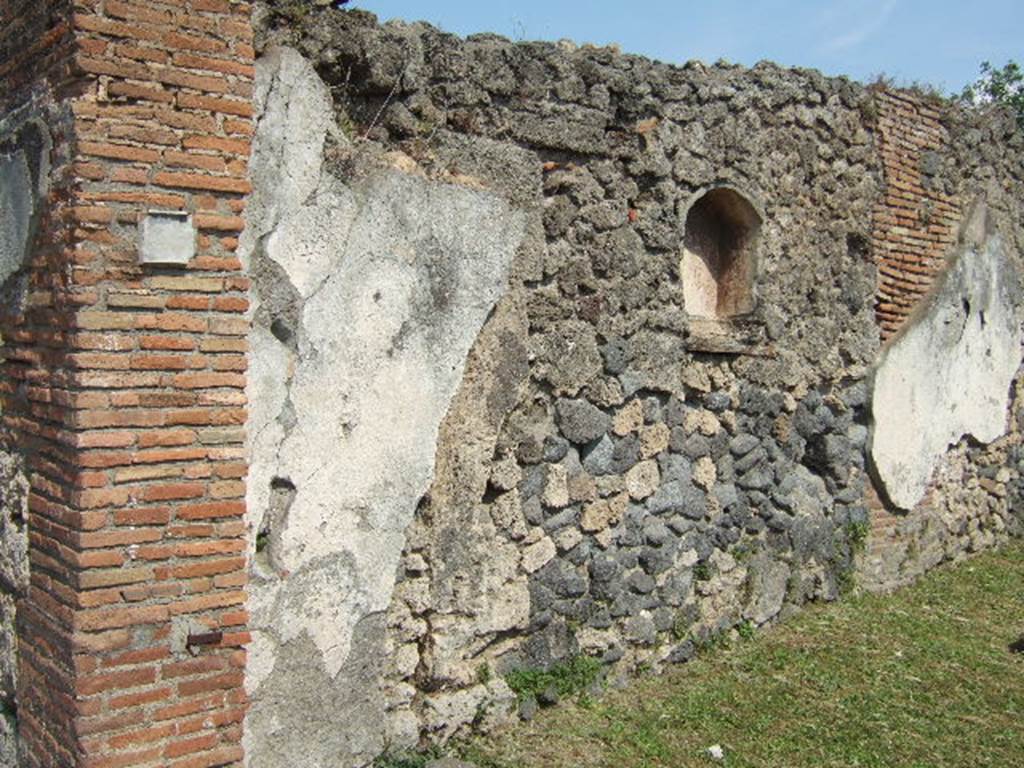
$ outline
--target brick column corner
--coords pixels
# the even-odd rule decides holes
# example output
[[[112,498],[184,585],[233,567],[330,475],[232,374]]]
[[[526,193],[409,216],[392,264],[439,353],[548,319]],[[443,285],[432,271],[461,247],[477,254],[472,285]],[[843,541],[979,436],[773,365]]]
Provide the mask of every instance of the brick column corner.
[[[17,701],[23,763],[27,766],[241,766],[246,631],[244,485],[247,468],[244,445],[248,280],[236,253],[247,193],[254,68],[249,3],[232,0],[10,0],[0,19],[0,149],[16,140],[14,123],[45,126],[45,183],[23,263],[0,285],[0,332],[4,341],[0,397],[4,446],[20,455],[28,480],[28,580],[17,599],[19,670]]]

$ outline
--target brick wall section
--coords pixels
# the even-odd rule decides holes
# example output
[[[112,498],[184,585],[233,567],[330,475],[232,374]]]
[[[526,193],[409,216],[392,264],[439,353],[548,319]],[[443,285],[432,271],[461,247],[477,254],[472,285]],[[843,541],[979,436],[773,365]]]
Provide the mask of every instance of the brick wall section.
[[[873,249],[878,267],[876,314],[883,340],[893,335],[929,288],[942,266],[950,248],[955,243],[961,203],[933,185],[929,168],[930,153],[938,153],[945,145],[948,138],[938,111],[913,94],[881,90],[876,93],[879,149],[883,163],[886,190],[873,211]]]
[[[25,92],[44,80],[59,86],[71,80],[71,50],[73,43],[72,27],[70,21],[72,0],[1,0],[0,5],[0,19],[4,23],[0,33],[0,81],[4,86],[0,96],[0,115],[25,97]]]
[[[937,514],[934,508],[935,488],[931,489],[910,513],[895,510],[882,499],[875,487],[869,484],[865,499],[869,514],[870,528],[861,562],[859,575],[861,583],[869,589],[876,591],[888,591],[910,583],[919,575],[920,571],[892,568],[891,564],[904,562],[909,548],[918,549],[936,544],[934,535],[929,535],[929,520]]]
[[[217,766],[241,764],[245,624],[244,450],[247,281],[235,253],[247,191],[253,64],[249,3],[228,0],[75,0],[71,20],[71,133],[62,144],[73,148],[65,201],[51,200],[53,218],[34,257],[61,281],[57,291],[36,295],[25,314],[5,326],[4,416],[6,429],[27,456],[31,470],[30,531],[31,589],[19,612],[21,663],[19,721],[27,765],[126,766]],[[150,209],[190,211],[199,230],[196,257],[184,270],[137,266],[137,222]],[[6,83],[25,77],[26,70],[3,63]],[[184,648],[188,635],[207,641]],[[28,61],[40,57],[33,37]]]
[[[984,176],[963,159],[965,144],[955,125],[966,117],[953,111],[942,113],[913,92],[876,91],[878,150],[882,159],[885,188],[873,210],[873,250],[878,268],[876,315],[883,341],[893,338],[929,291],[955,246],[965,204],[971,200],[969,190],[981,188]],[[992,477],[981,475],[983,467],[1003,465],[1005,448],[999,440],[990,447],[964,457],[958,447],[947,452],[943,467],[935,472],[928,492],[911,511],[901,511],[890,505],[874,487],[868,487],[865,502],[870,514],[870,531],[861,565],[862,583],[873,589],[891,589],[910,582],[934,565],[992,544],[975,538],[976,530],[1004,532],[1005,526],[997,511],[1005,508],[1004,493]],[[1008,194],[1005,200],[990,196],[987,201],[994,210],[1014,199],[1010,191],[1016,178],[1011,154],[1004,183]],[[1006,232],[1018,229],[1012,218]],[[943,118],[953,127],[952,141]],[[960,178],[955,190],[951,182]]]
[[[67,301],[65,260],[71,233],[64,214],[70,204],[70,166],[66,152],[54,152],[53,186],[39,225],[37,241],[25,269],[29,286],[23,306],[0,309],[3,367],[0,378],[3,413],[1,440],[24,455],[33,490],[30,499],[30,522],[33,526],[31,562],[38,565],[51,559],[46,553],[62,546],[47,535],[43,520],[53,498],[68,494],[76,469],[62,429],[70,415],[65,392],[54,381],[64,366],[64,329],[70,327],[74,308]],[[49,577],[40,572],[25,594],[19,595],[17,617],[22,640],[20,686],[21,725],[34,752],[56,764],[68,764],[72,740],[73,688],[69,612],[58,605],[49,590]],[[70,0],[14,0],[0,4],[0,116],[38,101],[40,111],[53,106],[76,81],[70,65],[73,43]],[[71,125],[65,120],[52,119],[49,125],[53,142],[69,146]]]
[[[881,155],[885,187],[873,211],[872,247],[878,269],[876,316],[883,342],[897,333],[942,270],[949,249],[955,242],[960,207],[955,200],[932,187],[924,167],[925,153],[939,153],[949,140],[937,111],[909,92],[876,91],[878,151]],[[906,546],[908,538],[903,532],[909,516],[887,506],[874,487],[868,486],[865,500],[870,514],[870,533],[865,554],[867,562],[889,562]],[[928,510],[930,494],[918,504],[916,511]],[[897,586],[879,578],[876,587]]]

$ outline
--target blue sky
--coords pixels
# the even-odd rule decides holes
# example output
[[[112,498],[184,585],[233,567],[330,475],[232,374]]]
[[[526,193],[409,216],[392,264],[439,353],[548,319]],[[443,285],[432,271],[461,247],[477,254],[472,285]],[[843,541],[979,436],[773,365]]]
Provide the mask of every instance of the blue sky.
[[[618,43],[623,50],[678,64],[694,58],[712,62],[720,58],[748,65],[765,58],[782,64],[817,68],[830,75],[847,75],[863,81],[883,72],[905,85],[915,81],[931,84],[946,92],[957,91],[976,78],[980,61],[989,60],[998,67],[1013,58],[1024,65],[1024,2],[1020,0],[785,0],[648,0],[644,2],[593,0],[352,0],[352,6],[372,11],[382,19],[424,20],[453,33],[494,32],[516,40],[555,40],[562,38],[598,44]]]

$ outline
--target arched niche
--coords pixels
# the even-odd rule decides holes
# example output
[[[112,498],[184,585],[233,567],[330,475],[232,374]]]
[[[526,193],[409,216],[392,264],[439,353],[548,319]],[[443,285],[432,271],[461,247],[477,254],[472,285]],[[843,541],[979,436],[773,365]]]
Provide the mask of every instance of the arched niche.
[[[756,272],[756,250],[762,219],[753,206],[741,193],[729,187],[716,187],[700,195],[691,205],[685,216],[684,249],[681,266],[685,310],[692,316],[706,318],[727,318],[750,313],[754,308],[754,280]]]

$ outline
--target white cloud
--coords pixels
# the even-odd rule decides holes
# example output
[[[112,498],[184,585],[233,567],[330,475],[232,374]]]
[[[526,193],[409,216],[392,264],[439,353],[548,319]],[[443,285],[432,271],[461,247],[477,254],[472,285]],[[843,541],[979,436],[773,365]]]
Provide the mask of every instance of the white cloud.
[[[823,51],[834,53],[858,46],[884,26],[895,9],[898,0],[885,0],[881,3],[871,4],[875,7],[865,9],[857,8],[859,18],[842,31],[832,35],[821,46]],[[834,24],[840,24],[850,19],[834,19]]]

